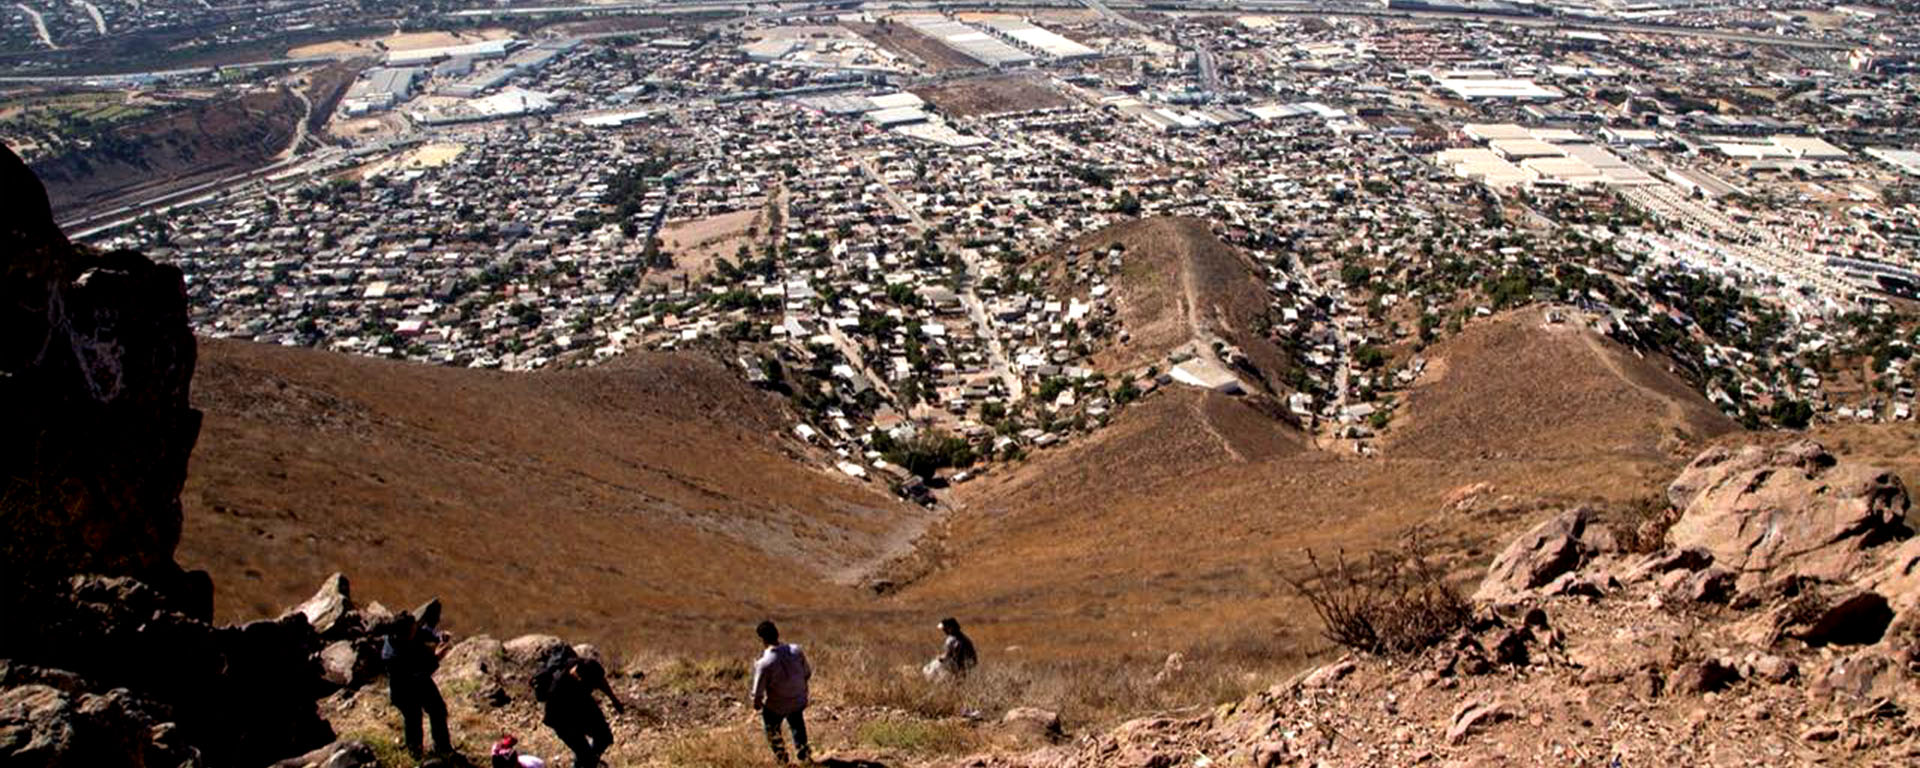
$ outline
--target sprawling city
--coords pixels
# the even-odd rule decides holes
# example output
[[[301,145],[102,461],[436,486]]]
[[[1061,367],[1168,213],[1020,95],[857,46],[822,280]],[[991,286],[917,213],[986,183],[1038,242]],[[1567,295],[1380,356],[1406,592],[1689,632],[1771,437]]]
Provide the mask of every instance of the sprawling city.
[[[1504,467],[1541,449],[1494,436],[1496,421],[1547,430],[1651,400],[1659,427],[1632,470],[1661,481],[1725,434],[1873,434],[1913,422],[1920,336],[1920,11],[1908,0],[1871,5],[1820,0],[1036,0],[1031,2],[595,0],[579,3],[338,0],[26,0],[8,5],[0,45],[0,139],[42,180],[55,222],[77,246],[105,255],[129,250],[181,271],[191,332],[224,356],[244,342],[446,369],[486,369],[474,382],[703,365],[684,408],[749,424],[739,436],[839,490],[764,496],[774,509],[880,508],[912,528],[840,522],[769,550],[873,595],[957,594],[1005,515],[1083,500],[1050,484],[1127,484],[1137,466],[1181,478],[1190,434],[1230,466],[1308,451],[1321,477],[1441,475],[1447,510],[1491,509],[1517,523],[1538,504],[1639,504],[1599,480],[1478,479],[1454,460]],[[701,505],[642,494],[728,542],[764,536]],[[1442,396],[1467,370],[1532,359],[1494,394]],[[1554,393],[1551,408],[1509,392],[1587,387],[1556,365],[1591,358],[1610,388]],[[1389,481],[1337,480],[1302,498],[1365,497]],[[253,501],[188,485],[189,508],[238,509]],[[1228,765],[1124,760],[1087,751],[1057,765]],[[1631,444],[1595,436],[1550,469]],[[730,764],[713,755],[677,761],[650,747],[631,764]],[[1229,485],[1283,499],[1278,472]],[[1416,752],[1393,752],[1326,764],[1413,764]],[[779,417],[738,416],[739,402],[778,402]],[[462,442],[440,436],[406,449],[410,458]],[[289,372],[266,398],[308,391]],[[1678,490],[1641,505],[1686,511]],[[678,467],[670,482],[713,490]],[[1472,448],[1427,448],[1441,433]],[[1462,538],[1460,568],[1484,544]]]

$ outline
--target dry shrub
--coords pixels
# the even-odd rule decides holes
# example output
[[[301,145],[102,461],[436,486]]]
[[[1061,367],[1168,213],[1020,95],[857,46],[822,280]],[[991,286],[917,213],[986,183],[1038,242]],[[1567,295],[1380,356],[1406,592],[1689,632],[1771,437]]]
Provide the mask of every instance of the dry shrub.
[[[1622,551],[1629,554],[1648,554],[1661,550],[1665,545],[1665,538],[1668,531],[1679,519],[1681,511],[1670,506],[1663,495],[1653,494],[1636,500],[1618,512],[1618,518],[1612,526],[1612,532]]]
[[[700,729],[682,736],[666,745],[663,751],[664,763],[669,766],[692,768],[756,768],[770,764],[771,757],[764,739],[740,730]]]
[[[890,751],[921,755],[961,754],[977,748],[980,741],[976,733],[963,722],[954,720],[928,720],[903,717],[884,717],[863,722],[858,726],[855,738],[862,744]]]
[[[655,685],[677,695],[745,690],[748,686],[748,667],[741,662],[711,659],[692,660],[678,658],[650,672],[648,679]]]
[[[1326,639],[1355,651],[1378,654],[1403,654],[1417,652],[1433,646],[1466,625],[1472,617],[1472,606],[1445,577],[1444,571],[1430,562],[1417,536],[1399,551],[1382,551],[1372,554],[1365,568],[1357,568],[1338,553],[1331,566],[1323,565],[1310,550],[1307,554],[1310,574],[1305,580],[1282,576],[1309,603],[1323,622]]]

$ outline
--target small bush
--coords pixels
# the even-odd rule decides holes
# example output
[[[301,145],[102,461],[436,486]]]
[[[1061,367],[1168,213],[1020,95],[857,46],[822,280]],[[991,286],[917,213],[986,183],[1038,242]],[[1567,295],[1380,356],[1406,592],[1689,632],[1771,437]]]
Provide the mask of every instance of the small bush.
[[[664,749],[665,765],[692,768],[756,768],[770,764],[771,756],[763,737],[756,733],[749,733],[739,730],[700,730],[671,742]]]
[[[916,754],[957,754],[972,748],[975,740],[971,731],[964,725],[951,721],[934,721],[895,717],[885,717],[861,723],[855,737],[860,743],[881,749]]]
[[[1331,566],[1323,565],[1311,551],[1307,552],[1311,575],[1303,580],[1282,576],[1306,600],[1324,623],[1324,636],[1334,643],[1357,651],[1379,654],[1404,654],[1417,652],[1433,646],[1471,621],[1472,607],[1446,579],[1442,571],[1429,562],[1417,538],[1400,550],[1373,553],[1366,568],[1359,570],[1338,554]]]
[[[714,691],[738,691],[744,693],[747,687],[747,667],[743,664],[710,659],[695,661],[676,659],[668,664],[651,672],[648,677],[652,683],[673,694],[684,695]]]
[[[1663,496],[1656,494],[1638,499],[1621,512],[1618,520],[1612,527],[1613,534],[1622,551],[1631,554],[1649,554],[1664,548],[1667,531],[1679,520],[1680,512],[1669,505]]]

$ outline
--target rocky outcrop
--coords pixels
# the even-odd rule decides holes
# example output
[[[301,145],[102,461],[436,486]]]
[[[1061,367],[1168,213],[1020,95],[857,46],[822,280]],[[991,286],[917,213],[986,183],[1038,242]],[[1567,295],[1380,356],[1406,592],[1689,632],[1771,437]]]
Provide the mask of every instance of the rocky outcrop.
[[[204,618],[211,613],[211,594],[204,577],[185,579],[172,559],[183,524],[179,498],[201,417],[187,402],[196,349],[190,328],[181,271],[128,251],[99,254],[71,245],[56,228],[41,184],[10,150],[0,150],[0,188],[12,202],[0,235],[0,463],[0,530],[0,583],[17,590],[21,583],[79,573],[137,576],[161,588],[181,608]]]
[[[1572,509],[1546,520],[1513,541],[1495,559],[1474,597],[1477,601],[1501,604],[1519,602],[1536,595],[1538,590],[1575,570],[1608,547],[1598,540],[1599,527],[1593,524],[1593,513],[1586,509]]]
[[[1629,557],[1608,541],[1594,514],[1578,510],[1557,514],[1516,538],[1489,566],[1472,620],[1425,652],[1384,657],[1357,653],[1300,673],[1295,679],[1199,718],[1148,718],[1063,746],[968,765],[1062,768],[1085,766],[1249,765],[1254,766],[1725,764],[1823,763],[1917,764],[1920,754],[1920,539],[1905,539],[1906,492],[1890,474],[1841,462],[1814,444],[1800,443],[1782,448],[1708,451],[1670,489],[1678,520],[1665,550]]]
[[[37,591],[18,603],[11,619],[24,619],[33,631],[7,632],[5,658],[53,671],[86,691],[126,690],[140,701],[153,702],[152,717],[165,719],[176,743],[192,745],[213,765],[258,765],[332,741],[331,728],[316,714],[315,701],[331,691],[322,678],[316,657],[322,642],[301,615],[223,628],[174,612],[156,590],[130,577],[79,576],[61,590]]]
[[[176,742],[173,726],[165,721],[164,709],[121,688],[97,694],[70,684],[57,686],[30,682],[0,688],[0,764],[11,766],[123,766],[131,768],[175,768],[199,763],[200,755],[192,747]],[[6,677],[20,677],[11,670]]]
[[[1802,577],[1826,581],[1845,581],[1869,563],[1868,549],[1912,535],[1906,520],[1909,504],[1907,492],[1897,475],[1885,469],[1840,461],[1816,442],[1800,441],[1777,447],[1752,446],[1735,450],[1716,448],[1699,455],[1670,486],[1667,499],[1682,514],[1667,534],[1667,543],[1677,549],[1698,548],[1711,554],[1716,564],[1736,574],[1739,591],[1749,591],[1781,577]]]
[[[0,486],[0,612],[0,666],[0,763],[33,766],[259,765],[333,741],[332,731],[316,712],[315,701],[329,692],[316,657],[323,644],[304,613],[232,627],[211,625],[212,587],[205,574],[185,574],[172,558],[183,526],[180,494],[201,420],[187,399],[196,353],[180,271],[127,251],[100,254],[69,243],[57,229],[38,181],[10,151],[0,151],[0,188],[12,203],[0,226]],[[316,610],[316,619],[339,621],[347,612]]]

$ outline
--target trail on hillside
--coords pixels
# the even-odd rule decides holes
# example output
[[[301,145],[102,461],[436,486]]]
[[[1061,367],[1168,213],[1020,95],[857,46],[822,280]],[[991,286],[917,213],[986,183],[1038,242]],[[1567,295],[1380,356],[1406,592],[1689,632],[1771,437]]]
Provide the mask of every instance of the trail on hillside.
[[[1578,333],[1588,348],[1610,372],[1632,388],[1657,402],[1662,403],[1667,413],[1667,417],[1673,424],[1683,425],[1688,423],[1688,415],[1684,406],[1670,396],[1645,385],[1619,364],[1600,341],[1596,334]]]
[[[1192,399],[1189,407],[1193,411],[1195,419],[1204,431],[1220,444],[1225,451],[1235,462],[1245,463],[1247,458],[1212,422],[1211,418],[1206,412],[1204,406],[1206,399],[1202,397]]]

